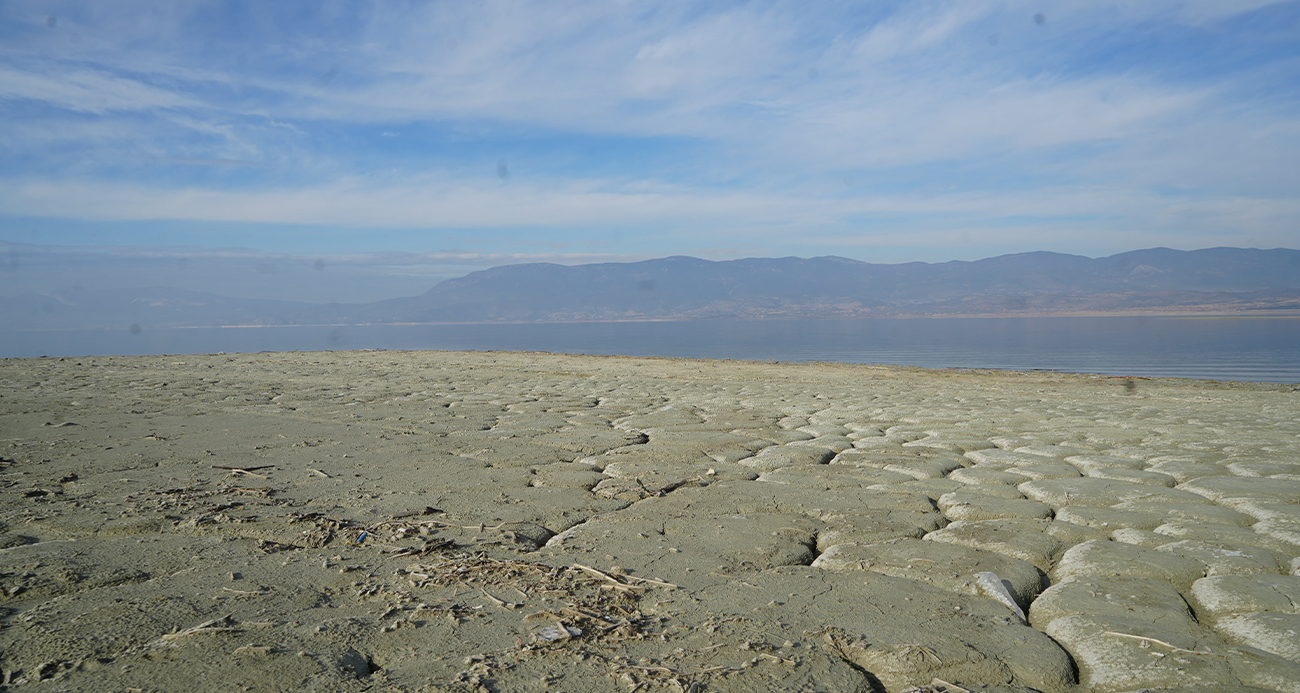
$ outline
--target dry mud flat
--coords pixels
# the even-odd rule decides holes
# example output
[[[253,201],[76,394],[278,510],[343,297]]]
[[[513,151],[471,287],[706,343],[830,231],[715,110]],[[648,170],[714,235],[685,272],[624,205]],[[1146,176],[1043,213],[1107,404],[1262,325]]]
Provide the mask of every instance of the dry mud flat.
[[[1095,376],[485,353],[325,353],[7,360],[0,364],[0,688],[18,691],[906,691],[1300,691],[1300,395],[1289,386],[1124,380]]]

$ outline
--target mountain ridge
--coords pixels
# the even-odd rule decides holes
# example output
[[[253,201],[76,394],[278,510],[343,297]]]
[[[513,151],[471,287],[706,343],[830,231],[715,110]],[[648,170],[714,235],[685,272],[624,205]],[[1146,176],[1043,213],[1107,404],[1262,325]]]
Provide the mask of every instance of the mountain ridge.
[[[928,263],[875,264],[838,256],[759,258],[712,261],[683,255],[634,262],[575,265],[536,263],[497,266],[438,283],[420,295],[357,304],[238,299],[168,287],[148,287],[55,295],[30,293],[4,300],[0,320],[8,329],[104,329],[146,324],[154,328],[187,326],[580,321],[822,317],[831,318],[1070,314],[1122,314],[1126,312],[1253,313],[1276,311],[1300,313],[1300,250],[1217,248],[1188,251],[1152,247],[1096,259],[1041,250],[975,260]]]

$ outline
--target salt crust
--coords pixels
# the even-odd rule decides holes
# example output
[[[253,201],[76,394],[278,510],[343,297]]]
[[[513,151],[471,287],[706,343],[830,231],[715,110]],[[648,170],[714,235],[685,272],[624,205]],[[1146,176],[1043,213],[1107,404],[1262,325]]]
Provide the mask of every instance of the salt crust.
[[[1071,548],[1063,555],[1052,572],[1053,581],[1060,581],[1073,576],[1125,576],[1161,580],[1167,582],[1180,591],[1186,590],[1197,580],[1204,576],[1204,565],[1198,561],[1149,548],[1120,542],[1094,540],[1082,543]]]
[[[1031,623],[1066,646],[1071,651],[1080,670],[1080,682],[1086,689],[1099,693],[1141,690],[1157,690],[1194,685],[1223,686],[1226,682],[1283,691],[1300,691],[1300,665],[1253,647],[1231,648],[1220,637],[1196,621],[1179,592],[1166,582],[1143,577],[1127,577],[1082,575],[1065,578],[1045,591],[1030,608]]]
[[[1264,575],[1234,575],[1207,577],[1195,582],[1188,596],[1198,615],[1204,620],[1212,622],[1229,615],[1242,613],[1265,612],[1300,614],[1300,576]]]
[[[954,592],[978,596],[982,594],[976,583],[975,574],[983,572],[992,572],[1011,583],[1013,592],[1022,599],[1031,599],[1041,591],[1043,583],[1042,573],[1030,563],[994,552],[941,542],[904,538],[871,544],[842,544],[831,547],[813,562],[814,567],[832,570],[864,570],[913,580]]]

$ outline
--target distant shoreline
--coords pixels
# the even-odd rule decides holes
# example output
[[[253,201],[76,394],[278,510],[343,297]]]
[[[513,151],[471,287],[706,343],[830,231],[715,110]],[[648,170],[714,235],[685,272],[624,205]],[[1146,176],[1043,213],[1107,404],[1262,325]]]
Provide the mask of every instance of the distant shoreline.
[[[1126,312],[1103,312],[944,314],[869,316],[781,316],[759,317],[648,317],[617,319],[594,319],[447,321],[413,322],[354,322],[332,323],[256,324],[174,325],[153,326],[148,329],[231,329],[352,327],[470,325],[503,325],[665,323],[677,322],[742,321],[748,322],[818,320],[880,320],[1070,318],[1147,317],[1178,319],[1300,319],[1300,311],[1262,311],[1258,313],[1243,313],[1145,310]],[[11,332],[73,332],[116,331],[129,328],[126,326],[103,326],[99,327],[73,327],[19,328]]]

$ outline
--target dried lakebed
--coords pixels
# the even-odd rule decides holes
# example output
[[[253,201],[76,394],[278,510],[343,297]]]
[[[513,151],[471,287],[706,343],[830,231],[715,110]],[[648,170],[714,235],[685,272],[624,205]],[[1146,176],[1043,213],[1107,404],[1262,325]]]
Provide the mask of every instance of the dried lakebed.
[[[1261,691],[1300,691],[1300,395],[1287,386],[1051,374],[496,353],[334,352],[330,353],[0,360],[0,662],[5,690],[616,691]]]

